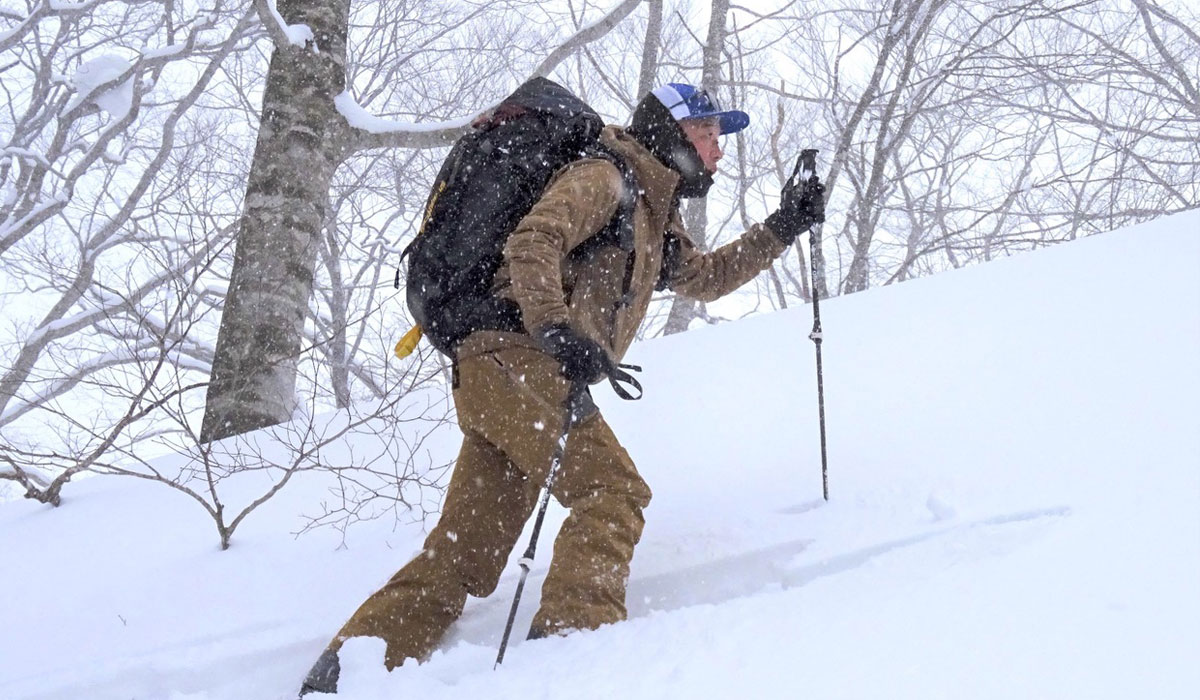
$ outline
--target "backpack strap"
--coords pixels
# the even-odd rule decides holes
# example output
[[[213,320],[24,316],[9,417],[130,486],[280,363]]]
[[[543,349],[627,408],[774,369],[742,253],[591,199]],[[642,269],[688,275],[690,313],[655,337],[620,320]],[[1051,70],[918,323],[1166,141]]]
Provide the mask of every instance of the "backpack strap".
[[[401,272],[404,261],[412,251],[418,240],[433,216],[434,209],[440,197],[457,175],[465,153],[474,145],[468,143],[470,137],[476,134],[472,133],[458,142],[454,146],[439,170],[426,203],[420,225],[417,232],[412,241],[404,248],[398,261],[394,284],[395,289],[401,289]]]
[[[622,188],[617,208],[608,224],[595,234],[572,250],[570,255],[577,259],[586,258],[602,246],[615,245],[627,254],[625,271],[623,278],[620,308],[628,307],[633,302],[631,289],[635,262],[635,251],[634,212],[639,192],[639,186],[635,175],[622,156],[597,141],[583,152],[583,158],[598,159],[608,161],[616,167],[622,178]]]
[[[670,283],[680,267],[682,255],[682,244],[678,237],[668,230],[664,235],[662,261],[658,279],[655,286],[655,291],[664,291],[670,288]]]
[[[618,364],[610,373],[608,378],[612,388],[617,395],[624,400],[640,400],[644,393],[641,383],[629,372],[639,372],[643,370],[641,366],[629,364]],[[621,384],[629,384],[637,393],[636,397]]]

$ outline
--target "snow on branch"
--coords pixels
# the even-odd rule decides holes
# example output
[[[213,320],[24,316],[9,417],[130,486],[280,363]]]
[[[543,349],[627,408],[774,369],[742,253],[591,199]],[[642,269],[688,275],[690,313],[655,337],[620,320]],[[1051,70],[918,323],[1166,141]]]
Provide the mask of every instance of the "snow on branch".
[[[351,127],[365,133],[363,141],[371,141],[373,136],[375,142],[365,147],[395,147],[428,148],[446,145],[466,132],[475,115],[440,122],[420,123],[392,120],[375,116],[358,104],[348,92],[343,92],[334,98],[335,106]]]
[[[153,338],[142,342],[134,349],[120,348],[106,352],[96,357],[83,361],[72,367],[69,374],[63,374],[53,379],[48,386],[40,389],[33,395],[18,399],[20,403],[7,407],[0,415],[0,427],[8,425],[45,404],[69,392],[91,375],[102,370],[134,364],[149,357],[153,357],[153,352],[158,348]]]
[[[0,454],[0,461],[7,463],[8,467],[0,467],[0,479],[18,481],[27,486],[31,485],[41,489],[49,487],[52,482],[50,477],[36,468],[28,465],[18,466],[9,456]]]
[[[283,48],[289,45],[303,47],[309,42],[314,40],[314,35],[310,27],[304,24],[291,25],[286,22],[278,11],[275,0],[254,0],[254,4],[259,14],[261,23],[271,36],[273,41],[277,47]]]
[[[16,26],[0,33],[0,53],[7,50],[18,43],[26,33],[34,29],[43,18],[56,14],[63,15],[75,13],[82,13],[97,4],[98,0],[86,0],[82,2],[65,2],[61,0],[46,0],[27,15],[21,15],[12,10],[0,9],[0,18],[19,21]]]
[[[111,54],[105,54],[87,61],[79,67],[70,79],[76,93],[62,110],[62,115],[69,115],[82,104],[90,101],[118,121],[123,120],[133,107],[135,66],[127,59]]]
[[[48,0],[47,4],[50,9],[56,12],[79,12],[88,9],[97,3],[97,0],[87,0],[80,2],[71,2],[63,0]]]
[[[493,104],[473,115],[445,121],[427,124],[393,121],[373,116],[346,92],[334,98],[337,109],[359,133],[358,148],[363,150],[377,148],[430,148],[448,145],[467,131],[471,122],[480,114],[488,112],[497,105]],[[643,0],[624,0],[607,14],[583,27],[542,61],[528,78],[545,77],[577,50],[585,45],[602,38],[634,10]]]

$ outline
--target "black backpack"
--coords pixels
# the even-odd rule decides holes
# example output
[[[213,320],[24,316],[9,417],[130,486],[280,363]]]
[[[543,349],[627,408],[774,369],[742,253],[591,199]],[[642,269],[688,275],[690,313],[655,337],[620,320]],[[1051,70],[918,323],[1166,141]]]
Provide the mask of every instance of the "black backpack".
[[[415,239],[404,251],[400,260],[408,259],[406,299],[409,310],[421,330],[438,350],[453,358],[457,344],[476,330],[525,331],[518,305],[493,293],[494,276],[502,261],[502,250],[509,234],[539,198],[552,176],[565,165],[581,158],[605,158],[618,167],[624,182],[624,194],[613,219],[603,230],[572,251],[571,256],[587,255],[601,245],[618,245],[629,254],[623,297],[628,299],[633,259],[632,213],[638,186],[624,160],[599,144],[598,138],[604,123],[598,114],[564,87],[544,78],[535,78],[524,84],[488,115],[477,120],[471,131],[456,142],[440,169],[425,208],[423,221]],[[395,284],[399,289],[400,273],[398,269]]]

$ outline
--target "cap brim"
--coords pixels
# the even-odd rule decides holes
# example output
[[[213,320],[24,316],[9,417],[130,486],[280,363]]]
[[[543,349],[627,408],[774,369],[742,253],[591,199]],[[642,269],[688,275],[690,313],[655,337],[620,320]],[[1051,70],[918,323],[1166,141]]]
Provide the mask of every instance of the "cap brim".
[[[749,125],[750,119],[747,113],[737,110],[723,111],[710,115],[719,117],[721,130],[721,134],[730,134],[740,131]]]
[[[748,114],[744,112],[736,110],[730,110],[728,111],[703,113],[688,116],[680,119],[681,121],[690,120],[706,120],[715,118],[719,120],[720,132],[723,135],[737,132],[747,127],[750,121]]]

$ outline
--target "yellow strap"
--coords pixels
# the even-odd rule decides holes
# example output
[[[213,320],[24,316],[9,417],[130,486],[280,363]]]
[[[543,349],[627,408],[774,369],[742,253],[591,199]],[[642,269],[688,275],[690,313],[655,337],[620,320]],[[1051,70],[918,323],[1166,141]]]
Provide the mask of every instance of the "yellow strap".
[[[398,342],[394,348],[394,352],[398,359],[402,359],[406,358],[414,352],[423,334],[421,326],[413,326]]]
[[[436,184],[433,192],[428,202],[427,207],[424,213],[420,227],[417,234],[418,236],[423,233],[431,217],[437,201],[442,193],[446,188],[447,184],[444,180]]]

